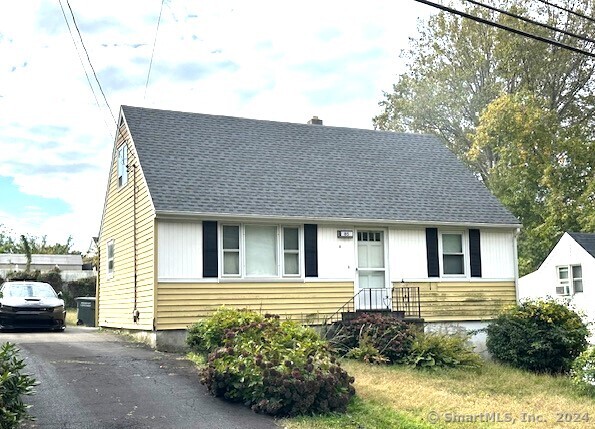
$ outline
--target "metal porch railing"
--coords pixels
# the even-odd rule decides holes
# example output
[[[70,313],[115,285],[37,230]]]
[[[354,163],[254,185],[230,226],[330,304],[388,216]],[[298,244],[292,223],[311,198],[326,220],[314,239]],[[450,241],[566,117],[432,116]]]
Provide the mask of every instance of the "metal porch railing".
[[[396,317],[420,319],[421,315],[420,291],[419,287],[408,287],[378,288],[365,288],[360,290],[348,301],[334,313],[325,319],[324,324],[329,324],[343,319],[345,313],[354,313],[358,311],[365,312],[365,311],[378,312],[384,311],[396,313]]]

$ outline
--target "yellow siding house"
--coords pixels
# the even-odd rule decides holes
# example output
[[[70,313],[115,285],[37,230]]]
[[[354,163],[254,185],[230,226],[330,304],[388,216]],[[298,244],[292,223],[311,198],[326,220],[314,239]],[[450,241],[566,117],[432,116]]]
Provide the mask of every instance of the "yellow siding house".
[[[323,126],[317,118],[306,125],[122,106],[112,158],[99,239],[100,263],[97,310],[98,326],[134,331],[159,348],[183,346],[186,327],[223,305],[247,308],[313,323],[333,320],[358,311],[391,311],[401,317],[423,321],[431,325],[454,324],[468,328],[482,327],[504,306],[515,303],[517,274],[516,237],[520,224],[474,176],[435,136]]]

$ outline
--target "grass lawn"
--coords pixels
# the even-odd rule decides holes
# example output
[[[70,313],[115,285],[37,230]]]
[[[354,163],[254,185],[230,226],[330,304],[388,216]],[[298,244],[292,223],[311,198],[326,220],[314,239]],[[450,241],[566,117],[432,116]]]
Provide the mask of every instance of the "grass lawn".
[[[67,327],[70,326],[76,326],[77,322],[77,309],[75,308],[66,308],[66,318],[65,323]]]
[[[578,393],[568,378],[532,374],[488,362],[481,370],[457,370],[421,371],[399,366],[372,366],[354,361],[344,361],[343,366],[355,379],[357,398],[351,403],[347,414],[285,419],[280,422],[282,427],[290,429],[315,429],[330,428],[353,429],[438,428],[558,428],[567,427],[579,429],[595,427],[595,397]],[[429,422],[429,417],[439,418],[436,423]]]

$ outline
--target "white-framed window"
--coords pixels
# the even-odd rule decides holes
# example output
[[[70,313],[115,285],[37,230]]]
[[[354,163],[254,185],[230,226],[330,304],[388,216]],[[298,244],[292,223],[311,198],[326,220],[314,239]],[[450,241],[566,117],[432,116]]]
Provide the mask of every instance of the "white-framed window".
[[[293,276],[300,277],[300,231],[298,227],[291,227],[287,226],[282,228],[283,232],[283,276]]]
[[[222,225],[222,266],[223,264],[222,272],[223,276],[240,276],[240,225]]]
[[[118,158],[117,162],[118,168],[118,186],[123,187],[127,182],[128,178],[128,174],[127,167],[128,161],[127,146],[125,142],[118,150]]]
[[[221,277],[254,278],[300,277],[302,272],[301,265],[302,246],[301,231],[300,227],[263,224],[222,224],[221,229]]]
[[[441,271],[443,276],[465,276],[466,272],[466,247],[467,247],[464,233],[460,232],[441,232],[440,237]]]
[[[108,278],[112,278],[114,274],[114,257],[115,251],[114,240],[109,240],[107,243],[107,274]]]
[[[583,292],[582,265],[567,265],[565,266],[558,266],[557,269],[558,283],[556,287],[556,294],[568,296],[569,295]]]

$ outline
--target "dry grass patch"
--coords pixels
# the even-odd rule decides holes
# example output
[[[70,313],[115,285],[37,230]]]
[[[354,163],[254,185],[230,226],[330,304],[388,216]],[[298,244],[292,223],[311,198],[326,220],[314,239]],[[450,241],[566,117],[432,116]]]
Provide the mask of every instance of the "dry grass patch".
[[[443,370],[432,372],[425,372],[398,366],[388,367],[370,366],[357,362],[344,362],[344,367],[356,380],[355,385],[357,393],[362,399],[376,402],[406,413],[413,418],[425,421],[430,412],[436,412],[440,419],[436,427],[476,428],[481,427],[499,428],[511,426],[511,422],[481,422],[490,416],[504,420],[516,419],[516,427],[557,428],[561,427],[586,428],[595,427],[595,399],[577,393],[568,378],[531,374],[488,362],[481,370]],[[464,420],[468,416],[478,416],[474,422],[445,423],[445,419],[456,416]],[[542,420],[538,422],[522,421],[524,415],[526,421],[532,418]],[[567,422],[568,417],[579,421]],[[587,415],[590,422],[584,420]]]
[[[66,311],[66,316],[65,323],[67,327],[70,326],[76,326],[77,324],[77,309],[67,308]]]

